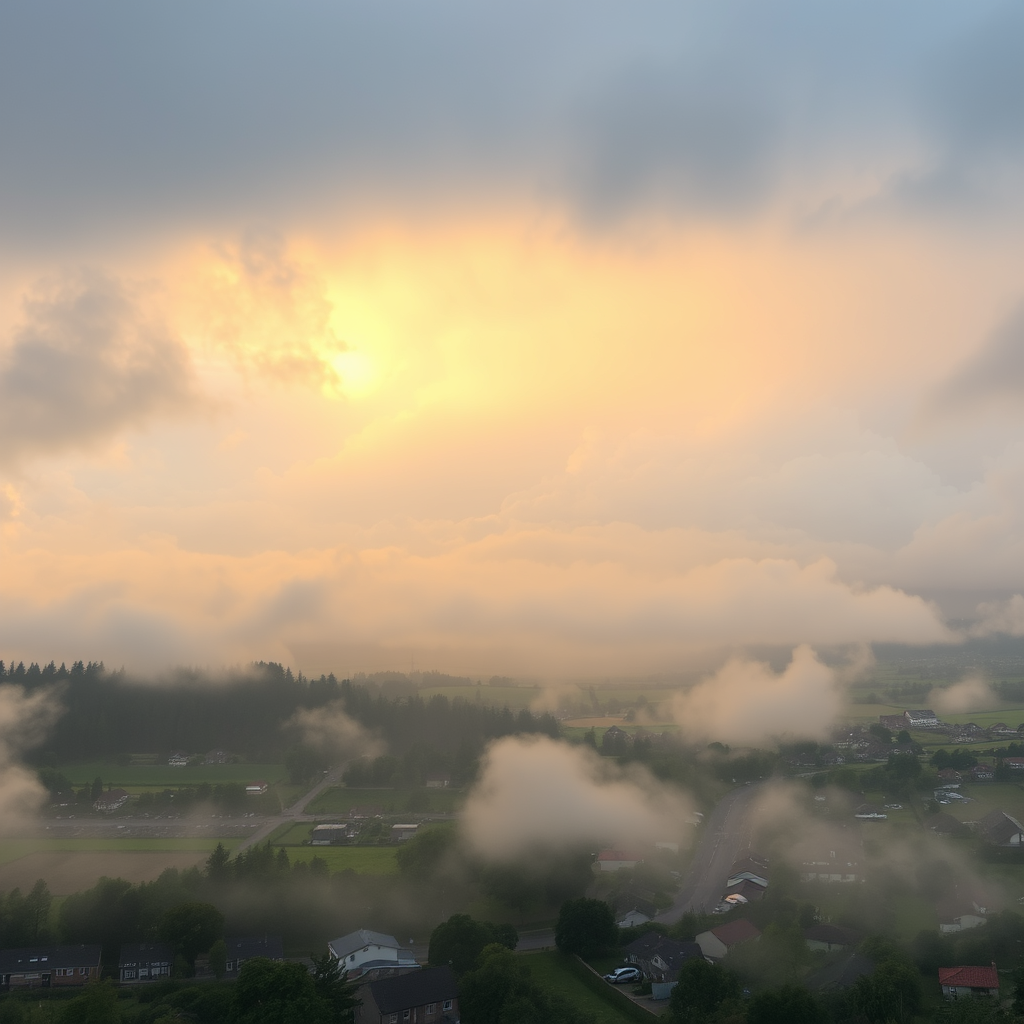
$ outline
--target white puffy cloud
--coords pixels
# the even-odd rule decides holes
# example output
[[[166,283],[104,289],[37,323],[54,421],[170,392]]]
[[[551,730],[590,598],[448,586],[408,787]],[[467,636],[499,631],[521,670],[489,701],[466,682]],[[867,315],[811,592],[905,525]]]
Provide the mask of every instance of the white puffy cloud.
[[[481,777],[468,796],[462,819],[464,837],[476,853],[495,860],[514,860],[530,852],[559,850],[583,844],[644,845],[660,841],[678,841],[688,833],[685,818],[692,809],[691,802],[678,791],[659,782],[638,765],[624,771],[610,765],[587,747],[575,747],[543,737],[510,737],[493,742],[483,759]]]
[[[766,664],[734,657],[712,676],[673,698],[672,713],[683,734],[691,738],[715,740],[732,744],[757,745],[781,736],[824,739],[843,709],[844,696],[836,671],[821,662],[809,646],[795,648],[789,665],[779,674]]]

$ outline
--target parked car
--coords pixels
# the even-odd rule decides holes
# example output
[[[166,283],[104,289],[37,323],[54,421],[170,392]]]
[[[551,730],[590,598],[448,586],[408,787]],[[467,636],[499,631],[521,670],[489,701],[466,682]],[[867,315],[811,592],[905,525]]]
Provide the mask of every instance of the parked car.
[[[612,984],[619,984],[631,982],[637,982],[643,979],[640,970],[635,967],[619,967],[604,976],[605,980]]]

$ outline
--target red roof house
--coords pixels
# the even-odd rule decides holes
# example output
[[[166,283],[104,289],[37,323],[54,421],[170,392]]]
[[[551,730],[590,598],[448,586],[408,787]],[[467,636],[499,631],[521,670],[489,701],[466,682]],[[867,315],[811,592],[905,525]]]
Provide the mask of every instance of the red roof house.
[[[955,999],[973,996],[984,996],[999,997],[999,984],[996,966],[993,962],[989,967],[966,966],[939,968],[938,974],[943,996],[948,999]]]
[[[598,855],[597,859],[599,870],[604,871],[614,871],[624,868],[632,868],[644,861],[644,854],[637,851],[609,850],[601,850]]]

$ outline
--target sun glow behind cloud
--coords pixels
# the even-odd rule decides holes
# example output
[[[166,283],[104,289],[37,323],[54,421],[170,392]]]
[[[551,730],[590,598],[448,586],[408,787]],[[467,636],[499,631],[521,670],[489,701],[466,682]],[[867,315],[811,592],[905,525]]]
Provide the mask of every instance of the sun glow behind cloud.
[[[975,66],[1019,74],[1002,47],[1019,16],[997,4],[974,13],[941,3],[925,25],[874,5],[830,12],[800,4],[756,42],[723,27],[764,17],[741,3],[732,8],[665,5],[643,23],[607,7],[560,19],[533,7],[507,16],[442,4],[392,62],[361,59],[396,28],[377,8],[348,5],[317,37],[356,46],[349,60],[314,62],[316,82],[292,73],[297,59],[276,31],[238,48],[235,19],[210,25],[208,40],[231,40],[212,64],[171,10],[136,14],[164,25],[133,40],[152,72],[122,97],[146,134],[154,95],[175,110],[151,145],[127,145],[104,79],[55,67],[45,81],[0,34],[10,75],[36,83],[49,117],[12,124],[12,160],[0,171],[2,321],[0,446],[1,642],[24,656],[51,657],[50,637],[69,636],[67,656],[164,662],[192,646],[207,659],[273,656],[314,668],[386,667],[412,648],[476,672],[670,669],[747,644],[953,640],[932,597],[961,614],[1006,606],[1024,573],[1024,428],[1015,415],[1019,242],[1019,118]],[[198,92],[167,89],[158,41],[172,37],[192,55]],[[70,89],[92,98],[97,135],[62,129]],[[287,125],[265,120],[269,68],[288,109]],[[113,67],[126,55],[99,19],[95,27]],[[44,151],[61,188],[23,162]]]

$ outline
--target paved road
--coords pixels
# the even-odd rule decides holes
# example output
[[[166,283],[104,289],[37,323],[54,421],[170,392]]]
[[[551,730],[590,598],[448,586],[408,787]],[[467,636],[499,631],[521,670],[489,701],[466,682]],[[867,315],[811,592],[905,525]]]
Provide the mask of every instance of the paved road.
[[[747,785],[733,790],[717,804],[703,826],[703,832],[686,878],[671,908],[656,917],[657,921],[669,924],[676,922],[688,911],[705,912],[711,911],[719,901],[732,865],[750,846],[750,832],[749,811],[751,803],[760,790],[759,785]]]

